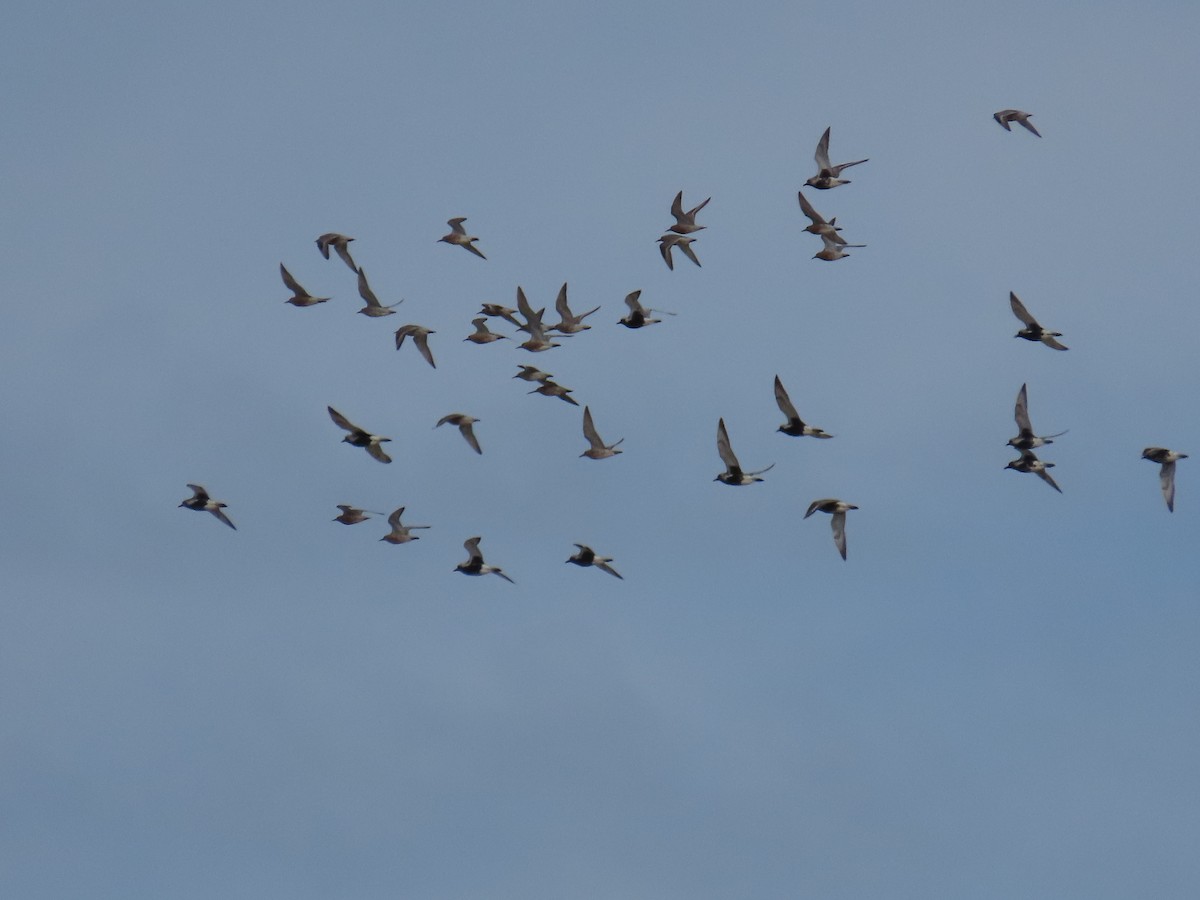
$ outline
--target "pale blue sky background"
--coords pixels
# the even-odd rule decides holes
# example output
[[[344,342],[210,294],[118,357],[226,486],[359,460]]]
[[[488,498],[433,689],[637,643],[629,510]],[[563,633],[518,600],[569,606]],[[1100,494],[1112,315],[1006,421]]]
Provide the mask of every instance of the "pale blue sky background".
[[[1196,226],[1200,10],[1194,4],[854,3],[217,4],[14,6],[0,38],[6,313],[0,355],[8,427],[1,436],[5,600],[0,605],[0,894],[24,898],[1014,898],[1194,898],[1200,891],[1198,757],[1200,453]],[[544,306],[566,280],[576,309],[602,304],[591,331],[544,355],[461,342],[481,301],[513,304],[517,284]],[[868,157],[847,187],[808,195],[863,250],[823,264],[795,200],[827,124],[835,162]],[[1067,433],[1044,453],[1065,493],[1005,468],[1015,394],[1027,381],[1034,428]],[[615,460],[584,461],[579,411],[510,379],[518,362],[546,368],[591,406],[603,437],[626,440]],[[664,267],[655,245],[678,189],[692,205],[712,195],[695,248],[704,266]],[[394,318],[365,320],[350,271],[312,244],[323,231],[344,231],[384,302],[407,298]],[[434,527],[406,547],[377,542],[387,526],[332,524],[338,502],[392,510]],[[714,483],[718,416],[747,468],[776,463],[765,483],[737,491]],[[325,405],[394,440],[388,468],[340,442]],[[770,382],[779,373],[804,417],[838,436],[823,442],[782,437]],[[1011,289],[1072,348],[1067,354],[1012,339]],[[1167,513],[1143,446],[1183,449],[1175,515]],[[837,557],[826,516],[800,518],[811,499],[849,499],[849,561]],[[471,534],[518,585],[452,573]],[[637,333],[615,325],[632,290],[679,316]],[[177,506],[191,480],[227,502],[238,532]],[[576,540],[614,557],[626,581],[563,564]],[[435,372],[391,334],[409,320],[434,328]],[[285,305],[278,263],[330,303],[306,310]],[[478,415],[481,458],[436,420],[452,410]],[[1006,106],[1030,110],[1045,139],[999,129],[990,114]],[[489,261],[435,241],[462,214]]]

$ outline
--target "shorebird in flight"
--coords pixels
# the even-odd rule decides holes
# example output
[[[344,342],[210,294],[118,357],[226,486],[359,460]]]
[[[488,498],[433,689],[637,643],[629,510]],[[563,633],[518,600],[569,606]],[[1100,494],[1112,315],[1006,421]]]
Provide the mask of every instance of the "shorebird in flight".
[[[726,467],[726,471],[719,474],[714,480],[731,486],[741,486],[764,481],[761,477],[756,477],[773,468],[774,464],[753,472],[744,472],[732,450],[724,421],[721,417],[718,422],[717,437],[717,447],[720,458]]]
[[[337,233],[327,233],[318,237],[315,242],[324,258],[330,259],[329,251],[331,246],[341,259],[349,266],[352,271],[358,271],[358,267],[352,257],[348,249],[348,243],[356,239]]]
[[[483,253],[474,246],[474,242],[478,240],[478,237],[468,235],[463,227],[462,223],[466,221],[466,217],[456,217],[451,219],[447,223],[452,229],[450,233],[438,239],[439,241],[463,247],[482,259],[486,259]]]
[[[829,142],[831,128],[827,127],[818,144],[815,154],[815,160],[818,167],[818,174],[808,179],[806,185],[822,191],[852,182],[840,178],[841,173],[844,169],[869,161],[865,159],[835,165],[831,164],[829,154]]]
[[[189,483],[187,487],[193,491],[193,496],[182,501],[178,506],[197,511],[207,511],[235,531],[236,527],[223,511],[227,504],[223,502],[212,499],[203,486]]]
[[[671,213],[676,220],[675,224],[669,227],[669,231],[682,235],[687,235],[706,228],[706,226],[696,224],[695,220],[696,214],[710,202],[711,196],[695,207],[685,212],[682,207],[682,198],[683,194],[681,190],[675,197],[671,207]]]
[[[483,453],[473,430],[473,424],[481,420],[468,415],[460,413],[453,413],[442,417],[435,426],[436,428],[448,423],[457,426],[466,441],[478,455]]]
[[[1169,511],[1173,512],[1175,489],[1175,478],[1176,460],[1189,458],[1187,454],[1158,447],[1148,447],[1143,451],[1142,458],[1161,464],[1160,477],[1160,486]]]
[[[1015,121],[1036,136],[1041,137],[1040,133],[1037,130],[1029,121],[1032,114],[1014,109],[1006,109],[994,113],[994,119],[1007,131],[1011,131],[1010,123]]]
[[[464,547],[468,553],[468,559],[455,567],[455,571],[468,575],[477,576],[488,574],[495,574],[512,584],[516,583],[498,567],[486,564],[479,549],[481,537],[477,536],[469,539],[464,543]]]
[[[611,575],[623,580],[621,575],[609,565],[614,559],[597,555],[594,550],[586,545],[575,543],[574,546],[578,547],[578,552],[565,561],[583,567],[593,566]]]
[[[1022,302],[1014,293],[1010,291],[1010,304],[1013,314],[1026,326],[1013,336],[1034,342],[1040,342],[1053,349],[1063,351],[1069,349],[1054,338],[1063,336],[1058,332],[1052,332],[1044,329],[1028,311]]]
[[[281,262],[280,269],[282,279],[286,287],[293,292],[293,297],[283,302],[299,307],[306,307],[325,302],[331,298],[325,297],[316,297],[309,294],[293,277]]]
[[[672,233],[668,233],[661,236],[658,240],[662,257],[669,269],[674,270],[672,250],[676,248],[682,252],[697,266],[702,266],[691,246],[695,239]]]
[[[428,343],[429,334],[437,333],[433,330],[416,324],[406,324],[398,329],[395,333],[395,344],[398,351],[406,338],[411,336],[418,350],[431,367],[437,368]]]
[[[826,498],[813,501],[808,508],[804,518],[808,518],[816,512],[824,512],[832,515],[831,524],[834,542],[843,560],[847,559],[847,544],[845,532],[846,511],[859,509],[856,505],[850,504],[835,498]]]
[[[583,433],[590,446],[588,450],[584,451],[581,456],[596,460],[612,457],[623,452],[616,447],[623,442],[623,438],[610,445],[604,443],[595,428],[589,407],[585,406],[583,416]]]
[[[402,544],[419,539],[419,536],[411,534],[412,529],[427,529],[431,526],[423,525],[401,525],[401,519],[406,507],[399,507],[388,516],[388,523],[392,530],[388,534],[379,539],[392,544]]]
[[[777,431],[792,436],[808,436],[825,439],[832,438],[832,435],[819,428],[808,425],[800,418],[785,389],[778,375],[775,375],[774,392],[777,405],[789,421],[778,427]]]
[[[358,278],[358,292],[367,305],[356,312],[369,317],[381,317],[394,314],[394,307],[402,303],[403,299],[394,304],[386,306],[382,305],[369,285],[364,270],[360,268],[357,272]]]
[[[1060,493],[1063,493],[1047,469],[1054,467],[1054,463],[1043,462],[1030,450],[1022,450],[1020,459],[1009,462],[1005,468],[1024,473],[1032,473],[1036,475]]]
[[[332,420],[336,425],[349,433],[343,438],[343,442],[347,442],[353,446],[365,448],[368,454],[373,458],[383,463],[391,463],[391,459],[383,449],[380,443],[392,441],[387,437],[382,437],[366,431],[353,424],[340,413],[330,406],[326,408]]]
[[[1037,436],[1032,429],[1028,411],[1027,390],[1027,385],[1023,384],[1018,393],[1014,409],[1014,418],[1019,431],[1017,436],[1009,440],[1007,444],[1020,451],[1029,451],[1053,442],[1052,439],[1067,433],[1066,431],[1046,436]]]

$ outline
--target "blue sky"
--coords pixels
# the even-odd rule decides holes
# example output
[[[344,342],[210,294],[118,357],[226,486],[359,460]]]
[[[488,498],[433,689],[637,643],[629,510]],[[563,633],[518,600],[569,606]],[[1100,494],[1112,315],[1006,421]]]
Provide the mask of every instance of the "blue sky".
[[[6,600],[0,606],[0,888],[10,897],[831,898],[1194,897],[1200,888],[1197,803],[1200,474],[1180,462],[1175,514],[1167,513],[1145,445],[1200,453],[1195,170],[1198,12],[1191,4],[1092,4],[1087,14],[1038,4],[572,4],[464,4],[406,7],[390,4],[70,4],[15,9],[2,36],[7,314],[0,363],[10,427],[2,436]],[[563,281],[595,327],[545,354],[462,342],[481,302],[550,304]],[[825,264],[795,201],[826,125],[835,162],[869,157],[844,188],[807,195],[862,250]],[[1039,432],[1070,430],[1043,453],[1064,493],[1008,470],[1013,401],[1022,382]],[[615,460],[581,460],[580,411],[510,378],[519,362],[545,368],[590,406],[605,440],[625,439]],[[664,267],[655,244],[678,189],[689,206],[711,196],[695,248],[704,266]],[[384,303],[405,298],[395,317],[365,319],[350,270],[312,244],[324,231],[344,232]],[[385,524],[333,524],[338,502],[391,511],[432,527],[404,547],[380,543]],[[763,484],[737,490],[714,483],[719,416],[747,469],[775,463]],[[388,467],[343,444],[325,406],[393,439]],[[770,385],[778,373],[803,417],[837,435],[830,442],[783,437]],[[1064,354],[1016,339],[1009,290],[1072,349]],[[849,561],[837,557],[826,516],[801,519],[810,500],[848,499]],[[677,316],[638,332],[615,325],[631,290]],[[518,584],[453,573],[470,535]],[[239,528],[176,507],[190,481],[207,485]],[[563,564],[577,540],[613,557],[625,580]],[[407,321],[432,327],[436,371],[391,335]],[[436,420],[456,410],[477,416],[482,457]],[[1030,110],[1044,138],[999,129],[990,114],[1006,106]],[[295,310],[277,274],[281,262],[326,305]],[[462,215],[488,261],[436,241]]]

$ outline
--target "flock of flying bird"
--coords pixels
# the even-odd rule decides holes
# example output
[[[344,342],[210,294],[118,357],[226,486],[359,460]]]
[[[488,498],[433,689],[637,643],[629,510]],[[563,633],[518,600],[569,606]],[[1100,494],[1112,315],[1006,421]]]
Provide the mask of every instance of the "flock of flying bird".
[[[534,310],[518,285],[516,309],[485,302],[466,340],[481,345],[509,338],[488,328],[488,318],[501,318],[529,337],[517,347],[535,353],[561,346],[550,335],[573,336],[591,328],[584,320],[600,308],[576,315],[570,308],[564,283],[554,302],[560,322],[548,326],[542,321],[546,309]],[[1061,494],[1061,489],[1048,471],[1055,463],[1041,461],[1033,451],[1048,444],[1065,432],[1043,436],[1035,434],[1029,418],[1027,385],[1021,385],[1013,412],[1019,434],[1006,443],[1022,454],[1005,468],[1035,474]],[[699,267],[692,235],[706,228],[695,221],[711,197],[685,211],[681,190],[670,205],[675,222],[658,240],[661,255],[668,268],[674,270],[673,251],[678,250]],[[355,239],[332,231],[315,239],[320,253],[329,260],[331,248],[357,276],[358,292],[366,305],[357,312],[372,318],[392,315],[401,301],[385,306],[372,291],[363,268],[352,258],[348,245]],[[834,217],[826,221],[800,190],[798,197],[802,213],[812,222],[803,230],[821,238],[823,246],[814,258],[832,262],[847,257],[846,249],[866,246],[846,243]],[[746,486],[760,481],[773,464],[754,471],[744,471],[733,451],[723,417],[717,424],[717,452],[726,469],[713,479],[729,486]],[[818,172],[804,183],[815,190],[829,190],[851,182],[840,177],[844,169],[865,163],[867,159],[832,165],[829,156],[830,127],[820,137],[815,154]],[[342,441],[361,448],[381,464],[393,461],[381,445],[391,440],[358,427],[333,407],[326,408],[335,426],[346,432]],[[802,420],[778,376],[774,379],[774,396],[787,421],[776,430],[788,436],[828,439],[834,436]],[[835,546],[843,559],[847,559],[846,513],[859,507],[837,498],[820,498],[810,504],[803,518],[822,512],[830,515]],[[1042,327],[1016,295],[1010,292],[1010,309],[1024,326],[1015,336],[1060,351],[1069,349],[1057,340],[1062,334]],[[1160,465],[1160,486],[1169,511],[1173,511],[1176,462],[1188,455],[1160,447],[1147,447],[1141,456]],[[578,406],[569,389],[553,381],[553,376],[531,365],[519,365],[515,378],[538,385],[531,391]],[[582,430],[589,447],[579,455],[596,461],[618,455],[623,438],[609,445],[599,436],[589,406],[583,406]],[[194,495],[180,502],[181,507],[210,513],[232,529],[237,529],[225,512],[226,503],[213,499],[202,485],[188,484]],[[500,567],[486,564],[480,549],[481,537],[474,536],[463,542],[469,558],[454,569],[468,575],[494,574],[512,582]],[[437,368],[428,340],[433,330],[410,322],[394,332],[397,351],[409,337],[429,366]],[[651,314],[668,312],[642,306],[638,290],[624,297],[629,312],[617,322],[632,330],[661,322]],[[592,566],[621,579],[610,558],[599,555],[587,545],[576,543],[577,551],[565,561],[584,567]],[[454,425],[477,455],[483,452],[472,426],[479,420],[462,412],[443,416],[435,426]],[[418,539],[411,531],[431,526],[401,524],[402,506],[386,517],[391,531],[379,540],[399,545]],[[451,231],[438,240],[459,247],[487,260],[463,226],[465,216],[448,220]],[[314,306],[330,299],[309,294],[280,263],[281,279],[294,296],[284,302],[300,307]],[[996,121],[1008,132],[1013,121],[1040,138],[1027,112],[1009,108],[993,114]],[[351,526],[381,513],[341,504],[335,521]]]

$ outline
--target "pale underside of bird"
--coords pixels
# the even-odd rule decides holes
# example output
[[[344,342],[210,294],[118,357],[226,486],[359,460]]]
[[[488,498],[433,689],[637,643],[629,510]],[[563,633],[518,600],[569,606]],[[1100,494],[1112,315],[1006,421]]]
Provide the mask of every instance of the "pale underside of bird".
[[[533,382],[545,382],[553,378],[551,374],[543,371],[533,366],[525,365],[518,365],[519,372],[512,378]]]
[[[573,314],[569,307],[567,300],[567,283],[564,283],[560,289],[556,299],[555,308],[561,321],[545,330],[556,331],[563,334],[573,334],[590,329],[590,325],[584,323],[583,320],[599,310],[599,306],[595,307],[587,312],[577,315]]]
[[[286,287],[293,292],[293,297],[283,302],[299,307],[306,307],[325,302],[331,298],[325,297],[316,297],[308,293],[294,278],[281,262],[280,267],[281,277]]]
[[[626,316],[618,320],[618,324],[621,324],[630,329],[636,329],[653,324],[660,323],[662,319],[652,318],[651,314],[656,312],[674,316],[677,313],[645,307],[640,302],[641,290],[636,290],[625,296],[624,302],[630,311]]]
[[[374,515],[383,515],[376,512],[343,504],[338,504],[337,507],[342,512],[332,520],[348,525],[358,524],[371,518],[367,513]]]
[[[812,258],[827,261],[835,261],[852,255],[845,252],[845,248],[861,248],[867,245],[849,244],[844,241],[836,241],[827,235],[821,235],[823,243],[823,249],[814,255]]]
[[[473,425],[480,420],[471,416],[460,413],[452,413],[442,417],[435,426],[436,428],[446,424],[456,425],[463,437],[477,454],[482,454],[481,448],[473,430]]]
[[[1061,494],[1062,492],[1053,477],[1049,474],[1048,469],[1054,467],[1055,463],[1043,462],[1030,450],[1022,450],[1020,459],[1009,462],[1005,468],[1024,473],[1034,473]]]
[[[337,233],[327,233],[318,237],[315,242],[325,259],[330,259],[329,251],[331,246],[338,255],[352,271],[358,271],[358,267],[349,252],[348,243],[356,239]]]
[[[835,498],[825,498],[814,501],[810,504],[803,518],[807,518],[817,512],[821,512],[831,514],[831,525],[834,543],[844,561],[847,557],[847,544],[845,530],[846,514],[848,510],[857,510],[857,506]]]
[[[373,458],[383,463],[391,463],[391,459],[380,445],[384,442],[389,442],[391,438],[375,435],[355,425],[339,412],[330,406],[326,408],[332,420],[336,425],[349,433],[344,437],[342,441],[357,447],[365,448],[368,454]]]
[[[1006,443],[1019,451],[1029,451],[1047,444],[1054,443],[1052,439],[1067,433],[1066,431],[1046,436],[1039,436],[1035,434],[1032,428],[1028,410],[1027,385],[1023,384],[1017,396],[1014,408],[1014,418],[1019,431],[1018,435]]]
[[[486,344],[503,339],[507,339],[507,336],[490,331],[487,325],[487,321],[485,317],[481,316],[471,320],[475,330],[473,333],[467,336],[464,340],[479,344]]]
[[[1036,129],[1029,120],[1032,114],[1014,109],[1006,109],[994,113],[993,118],[1007,131],[1011,131],[1010,122],[1016,122],[1035,135],[1041,137],[1040,133]]]
[[[522,289],[519,285],[517,291],[518,311],[526,320],[521,330],[527,330],[530,336],[528,340],[518,345],[519,348],[532,352],[541,352],[561,345],[549,340],[546,336],[542,321],[545,309],[534,311],[528,301]]]
[[[1034,342],[1040,342],[1053,349],[1063,351],[1069,349],[1054,338],[1063,336],[1058,332],[1052,332],[1044,329],[1028,311],[1020,299],[1014,293],[1010,291],[1010,306],[1013,313],[1026,327],[1013,336]]]
[[[411,337],[419,352],[431,367],[437,368],[428,342],[429,336],[437,331],[415,324],[411,323],[400,327],[395,333],[395,346],[398,351],[403,344],[406,337]]]
[[[689,210],[684,211],[682,205],[683,192],[679,191],[674,199],[671,208],[671,213],[676,221],[674,225],[670,226],[669,231],[682,235],[687,235],[706,228],[706,226],[696,224],[695,218],[697,213],[705,207],[710,201],[711,197]]]
[[[574,546],[578,548],[578,552],[565,561],[583,567],[591,566],[623,580],[622,576],[608,564],[613,562],[612,558],[599,556],[594,550],[586,545],[575,543]]]
[[[831,164],[829,154],[829,144],[831,128],[827,127],[818,143],[814,158],[818,168],[818,174],[806,180],[806,185],[822,191],[852,182],[840,178],[841,173],[844,169],[869,161],[865,159],[835,165]]]
[[[356,312],[371,317],[380,317],[394,314],[394,307],[399,305],[403,300],[397,301],[397,303],[385,306],[378,299],[370,287],[363,269],[359,268],[357,272],[358,280],[358,291],[366,306]]]
[[[462,223],[466,221],[466,217],[456,217],[451,219],[447,223],[452,229],[450,233],[439,238],[439,242],[443,242],[463,247],[483,260],[487,257],[473,244],[479,238],[467,234]]]
[[[802,191],[798,191],[799,204],[803,213],[811,222],[810,226],[805,227],[804,231],[830,240],[834,243],[843,245],[847,242],[837,233],[842,229],[836,227],[836,217],[827,221],[819,214],[803,194]]]
[[[208,512],[232,529],[237,530],[235,526],[224,511],[226,503],[212,499],[204,487],[196,484],[188,483],[187,487],[193,492],[193,496],[182,501],[178,506],[197,511],[204,511]]]
[[[1142,458],[1161,464],[1160,475],[1160,486],[1169,511],[1173,513],[1175,492],[1175,481],[1176,461],[1188,458],[1188,454],[1182,453],[1159,447],[1148,447],[1143,450]]]
[[[732,449],[724,421],[721,417],[718,422],[717,437],[717,448],[720,457],[727,470],[719,474],[714,480],[731,486],[742,486],[765,480],[758,476],[773,468],[774,464],[752,472],[744,472],[741,467]]]
[[[464,543],[464,547],[468,554],[468,560],[455,566],[455,570],[467,575],[478,576],[488,574],[495,574],[509,582],[515,584],[513,580],[498,567],[486,564],[479,548],[481,537],[477,536],[469,539]]]
[[[807,436],[825,439],[832,438],[832,435],[819,428],[807,424],[800,418],[777,374],[774,381],[774,393],[777,405],[788,421],[778,427],[777,431],[792,436]]]
[[[411,534],[412,530],[431,528],[427,525],[401,525],[401,517],[406,509],[402,506],[391,513],[388,517],[388,523],[391,528],[390,533],[379,539],[392,544],[402,544],[419,539],[419,536]]]
[[[678,249],[697,266],[702,266],[691,245],[695,239],[672,233],[668,233],[661,236],[658,240],[660,247],[660,254],[670,270],[674,270],[674,262],[672,254],[673,249]]]
[[[615,448],[623,442],[624,437],[612,444],[606,444],[599,435],[595,427],[589,406],[584,407],[582,430],[584,435],[590,446],[580,456],[597,460],[612,457],[624,451]]]
[[[568,395],[574,391],[546,378],[539,386],[528,393],[537,393],[549,397],[557,397],[572,405],[578,406],[578,402]]]

